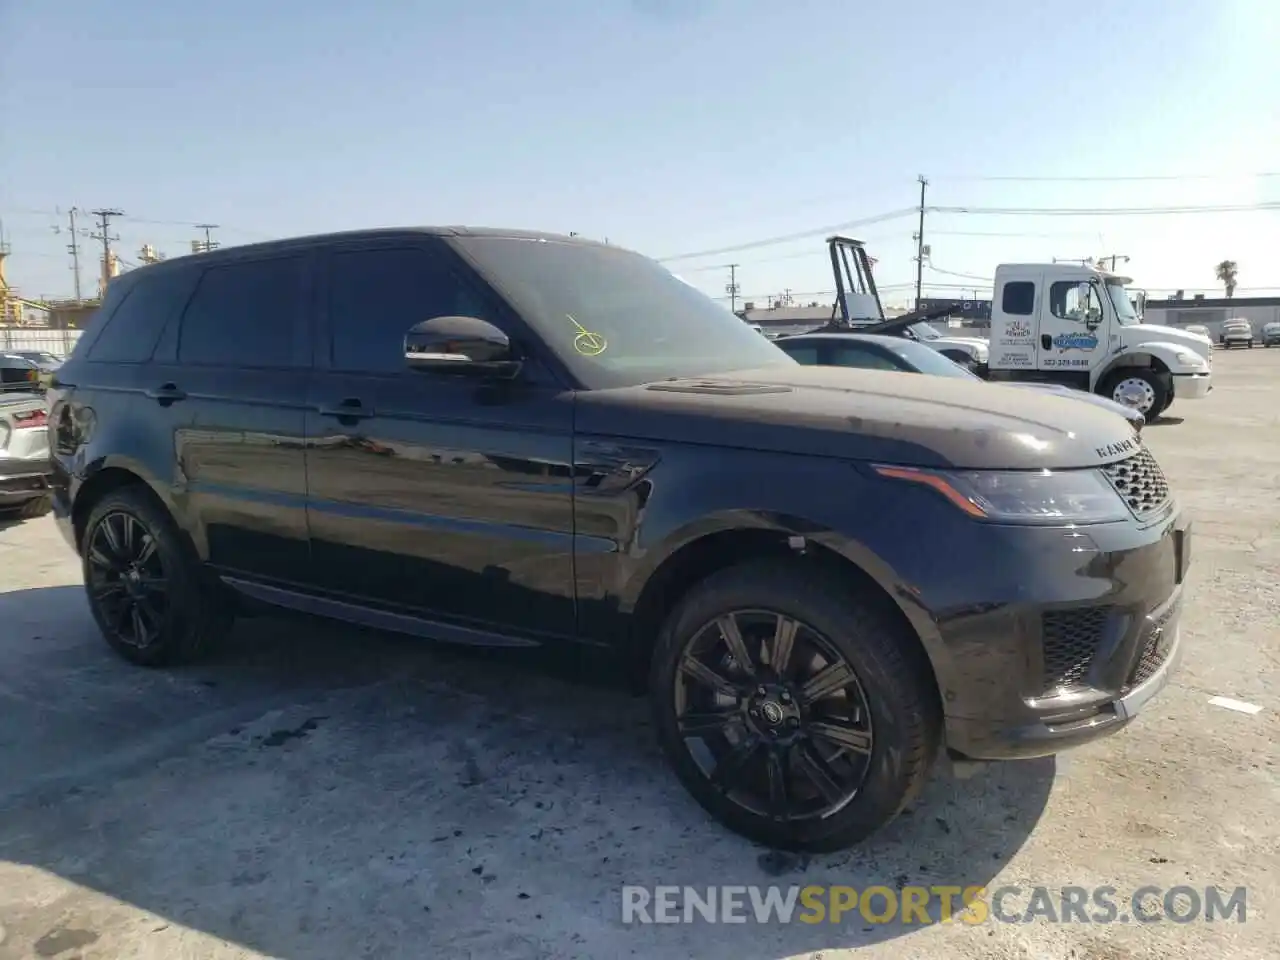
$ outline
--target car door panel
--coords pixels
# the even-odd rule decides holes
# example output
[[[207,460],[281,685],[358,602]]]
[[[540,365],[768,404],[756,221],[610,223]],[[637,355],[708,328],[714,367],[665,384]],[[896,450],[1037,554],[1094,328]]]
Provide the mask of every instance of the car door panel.
[[[475,312],[490,309],[486,299],[436,253],[426,246],[415,255],[402,249],[381,251],[382,261],[343,255],[379,251],[336,251],[326,272],[330,279],[330,342],[341,342],[339,325],[363,319],[362,290],[375,317],[363,328],[366,336],[380,338],[400,355],[397,369],[388,369],[381,348],[364,366],[385,368],[370,373],[341,367],[360,367],[361,344],[317,353],[324,367],[313,378],[307,421],[308,514],[317,584],[329,594],[451,621],[545,636],[573,634],[572,395],[533,375],[511,382],[483,383],[470,378],[411,371],[403,362],[403,336],[415,322],[465,309]],[[462,284],[465,304],[441,292],[447,284]]]
[[[305,436],[307,387],[310,359],[309,309],[310,260],[302,255],[265,261],[231,262],[206,271],[184,313],[176,338],[163,337],[143,388],[150,401],[168,412],[173,421],[176,474],[173,494],[176,506],[184,512],[200,553],[219,571],[234,576],[304,585],[311,575],[306,512]],[[162,356],[171,348],[175,357]]]

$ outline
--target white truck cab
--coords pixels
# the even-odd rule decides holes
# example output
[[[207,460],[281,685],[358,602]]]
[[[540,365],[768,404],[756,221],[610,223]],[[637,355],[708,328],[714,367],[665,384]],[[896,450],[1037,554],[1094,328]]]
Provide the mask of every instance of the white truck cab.
[[[1130,279],[1088,265],[1056,264],[1003,264],[997,267],[993,291],[989,371],[989,379],[1054,382],[1093,392],[1137,408],[1150,420],[1162,413],[1176,399],[1201,399],[1211,391],[1212,349],[1210,338],[1174,328],[1143,323],[1126,287]]]

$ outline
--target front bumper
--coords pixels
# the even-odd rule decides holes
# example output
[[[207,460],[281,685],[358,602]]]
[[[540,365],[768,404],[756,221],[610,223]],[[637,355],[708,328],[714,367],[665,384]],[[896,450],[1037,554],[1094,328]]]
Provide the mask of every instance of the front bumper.
[[[1195,374],[1173,374],[1173,388],[1174,397],[1179,400],[1187,400],[1204,399],[1212,390],[1212,377],[1211,373]]]
[[[52,466],[48,457],[36,458],[20,458],[0,457],[0,506],[15,506],[43,495],[49,490],[52,473]]]
[[[932,667],[944,715],[946,746],[954,753],[983,761],[1046,756],[1121,731],[1176,670],[1184,579],[1191,559],[1192,527],[1173,499],[1150,518],[1074,526],[1006,525],[971,521],[942,497],[918,484],[909,489],[871,486],[858,497],[864,532],[851,556],[865,546],[875,557],[869,568],[888,589],[919,636]]]

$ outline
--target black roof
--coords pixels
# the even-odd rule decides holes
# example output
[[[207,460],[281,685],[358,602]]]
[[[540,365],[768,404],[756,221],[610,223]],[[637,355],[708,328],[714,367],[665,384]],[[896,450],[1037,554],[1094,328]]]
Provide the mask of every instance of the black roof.
[[[186,254],[129,271],[113,279],[124,281],[136,274],[151,269],[161,269],[172,264],[185,264],[194,259],[207,263],[235,260],[244,257],[301,249],[327,242],[389,239],[417,235],[429,235],[444,238],[473,237],[498,237],[512,239],[541,240],[595,247],[606,246],[610,249],[626,250],[616,245],[608,245],[586,238],[546,232],[507,228],[457,226],[419,226],[387,227],[298,236],[224,247],[212,251]]]

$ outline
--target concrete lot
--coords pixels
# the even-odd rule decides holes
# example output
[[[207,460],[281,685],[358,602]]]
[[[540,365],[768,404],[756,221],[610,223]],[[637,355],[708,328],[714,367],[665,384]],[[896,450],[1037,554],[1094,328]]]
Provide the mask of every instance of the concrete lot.
[[[1149,427],[1149,440],[1196,518],[1195,562],[1184,624],[1186,656],[1176,682],[1124,735],[1051,761],[1006,765],[958,780],[943,766],[915,811],[864,849],[810,861],[766,855],[711,823],[677,785],[656,751],[643,704],[582,680],[591,668],[442,650],[414,641],[323,625],[263,619],[245,622],[215,663],[168,674],[132,669],[114,658],[97,636],[82,599],[77,564],[46,520],[0,529],[0,958],[419,958],[684,957],[768,960],[785,957],[1106,959],[1181,957],[1259,958],[1280,956],[1280,712],[1280,350],[1216,354],[1217,390],[1204,402],[1174,404],[1176,420]],[[619,907],[622,884],[853,884],[1112,885],[1124,894],[1144,885],[1248,886],[1248,922],[1131,924],[871,926],[858,917],[837,926],[623,926]],[[1209,705],[1216,694],[1262,706],[1254,716]]]

